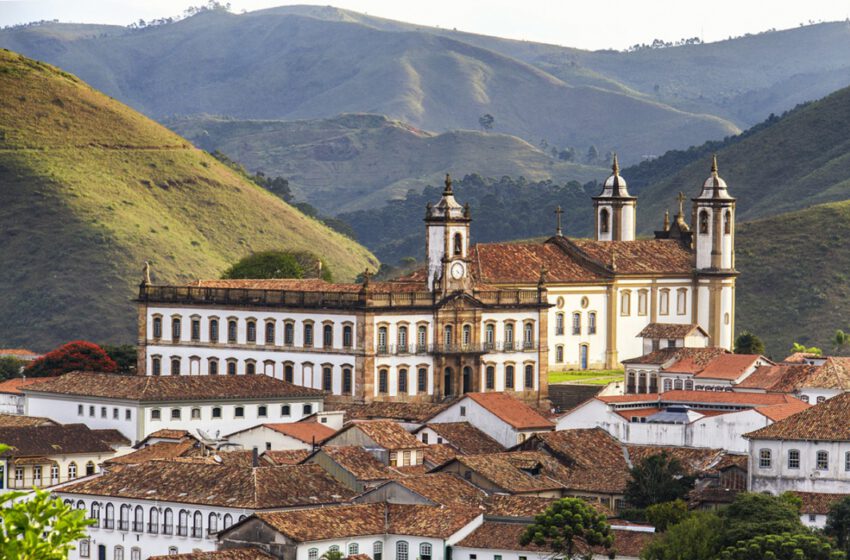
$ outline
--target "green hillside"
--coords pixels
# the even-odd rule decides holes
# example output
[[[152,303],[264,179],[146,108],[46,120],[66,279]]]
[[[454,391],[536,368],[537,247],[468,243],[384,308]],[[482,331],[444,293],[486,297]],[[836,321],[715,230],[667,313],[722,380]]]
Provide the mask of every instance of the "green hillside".
[[[782,118],[770,120],[744,135],[721,144],[696,148],[685,154],[671,154],[622,172],[628,182],[632,170],[639,179],[638,185],[649,182],[647,187],[639,190],[639,221],[641,230],[649,233],[659,222],[664,208],[672,208],[676,193],[681,190],[690,195],[694,194],[708,175],[711,151],[717,151],[721,175],[727,180],[731,193],[738,198],[737,220],[742,221],[779,214],[817,204],[850,198],[850,88],[845,88],[823,99],[790,112]]]
[[[322,255],[339,278],[350,279],[365,267],[378,265],[369,251],[297,211],[192,146],[183,139],[61,70],[7,51],[0,51],[0,200],[0,228],[4,235],[0,250],[0,342],[5,346],[28,346],[43,351],[65,340],[82,337],[102,342],[133,342],[135,338],[135,312],[133,304],[144,260],[151,260],[156,282],[178,282],[200,277],[216,277],[230,264],[252,251],[277,248],[308,249]]]
[[[625,161],[725,136],[739,129],[731,123],[715,116],[683,111],[620,87],[602,88],[603,79],[564,80],[522,60],[451,37],[425,31],[389,30],[354,21],[330,20],[274,9],[237,15],[214,9],[175,23],[134,30],[127,29],[86,38],[64,39],[55,24],[0,31],[0,45],[71,70],[97,88],[153,118],[204,113],[243,119],[316,119],[356,112],[382,114],[428,131],[477,130],[483,113],[495,116],[494,131],[517,136],[537,146],[542,139],[560,147],[574,146],[583,153],[593,144],[603,153],[615,149]]]
[[[259,170],[267,175],[286,177],[298,199],[307,201],[325,212],[340,213],[383,206],[387,200],[403,198],[410,189],[420,192],[426,185],[440,184],[447,170],[458,177],[474,173],[484,173],[492,177],[524,177],[530,181],[551,180],[562,183],[572,179],[583,183],[604,176],[606,169],[561,161],[518,138],[504,134],[469,131],[455,131],[436,134],[378,115],[346,114],[334,118],[302,121],[245,121],[208,117],[187,117],[168,120],[164,124],[207,151],[220,150],[252,170]]]

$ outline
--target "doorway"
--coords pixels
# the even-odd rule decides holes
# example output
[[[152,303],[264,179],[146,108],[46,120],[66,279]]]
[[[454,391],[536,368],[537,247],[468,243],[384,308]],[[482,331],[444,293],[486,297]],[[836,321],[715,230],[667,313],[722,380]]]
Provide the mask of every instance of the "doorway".
[[[451,396],[453,393],[452,389],[453,373],[452,368],[446,367],[444,373],[444,382],[443,386],[444,392],[444,396]]]
[[[472,390],[471,383],[472,372],[471,367],[467,366],[463,368],[463,392],[464,394]]]

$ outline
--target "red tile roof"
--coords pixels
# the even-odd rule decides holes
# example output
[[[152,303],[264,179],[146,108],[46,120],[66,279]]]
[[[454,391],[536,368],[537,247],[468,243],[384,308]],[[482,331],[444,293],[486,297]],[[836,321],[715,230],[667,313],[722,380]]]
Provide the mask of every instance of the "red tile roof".
[[[426,427],[431,429],[444,439],[444,443],[448,443],[460,453],[468,455],[472,454],[493,453],[504,451],[504,447],[482,431],[467,422],[452,422],[448,423],[441,423],[427,424]]]
[[[44,377],[40,378],[16,378],[10,379],[0,382],[0,393],[24,395],[19,388],[47,381],[53,379],[52,377]]]
[[[349,424],[325,441],[325,445],[329,447],[337,445],[336,441],[344,441],[343,435],[350,430],[358,430],[381,447],[388,450],[404,450],[427,447],[426,445],[417,439],[402,427],[399,423],[389,420],[368,420],[364,421],[355,421]]]
[[[326,404],[325,411],[333,411],[342,410],[345,414],[344,418],[346,422],[359,419],[388,419],[407,422],[423,423],[447,407],[451,403],[418,403],[383,401],[375,401],[368,403],[344,403],[332,402]]]
[[[570,475],[569,470],[554,459],[544,453],[533,451],[467,456],[458,456],[454,460],[505,491],[511,493],[524,493],[563,489],[564,485],[560,480],[567,480]],[[532,470],[539,470],[539,474],[531,474]],[[449,462],[444,467],[453,464]]]
[[[309,422],[295,422],[293,423],[279,423],[263,424],[263,426],[282,434],[306,443],[320,443],[325,440],[337,431],[332,429],[321,423]]]
[[[678,361],[687,360],[689,361],[682,364],[683,369],[688,363],[694,371],[698,371],[712,360],[719,355],[730,353],[725,348],[713,347],[701,348],[681,347],[669,348],[669,347],[654,351],[648,354],[634,358],[623,360],[622,364],[655,365],[669,367]],[[687,372],[691,370],[681,370]]]
[[[694,377],[702,379],[706,378],[711,379],[736,380],[759,361],[763,359],[760,355],[737,354],[720,354],[712,360],[700,371]],[[678,371],[675,364],[665,369],[665,371]]]
[[[166,555],[150,556],[147,560],[274,560],[274,557],[256,548],[235,548],[215,551],[197,551],[174,555]]]
[[[0,414],[0,428],[11,427],[31,426],[52,425],[58,425],[58,423],[49,418],[19,415],[15,414]]]
[[[10,447],[7,451],[0,453],[0,457],[16,457],[48,456],[83,453],[113,454],[114,450],[108,444],[103,442],[98,434],[83,424],[74,424],[58,425],[44,424],[38,425],[7,427],[0,428],[0,442]]]
[[[707,333],[697,324],[654,323],[653,323],[650,323],[635,336],[638,338],[661,339],[675,339],[684,338],[697,331],[707,336]]]
[[[850,393],[842,393],[822,403],[787,417],[768,426],[747,434],[743,436],[752,439],[809,441],[850,441]]]
[[[616,404],[631,403],[661,403],[728,404],[735,404],[745,406],[763,406],[792,403],[800,401],[793,396],[779,393],[761,393],[698,391],[673,390],[658,394],[646,394],[603,396],[594,397],[606,403]]]
[[[828,493],[820,493],[791,491],[792,494],[800,498],[802,502],[800,514],[813,514],[828,515],[831,505],[846,498],[848,494]]]
[[[458,450],[453,447],[446,444],[429,444],[424,450],[424,462],[432,467],[438,466],[454,458],[460,454]]]
[[[326,455],[343,468],[348,471],[359,481],[389,480],[398,477],[397,473],[376,458],[364,448],[357,446],[326,446],[317,451]]]
[[[757,407],[755,410],[775,422],[781,420],[805,410],[811,407],[811,405],[802,401],[797,400],[787,403],[763,406]]]
[[[523,402],[505,392],[486,392],[484,393],[468,393],[464,396],[469,398],[517,430],[539,429],[546,430],[554,428],[554,424]]]
[[[201,454],[202,452],[200,445],[197,441],[191,439],[178,442],[164,441],[145,446],[131,453],[112,458],[106,462],[109,464],[136,464],[154,460],[169,459]]]
[[[397,478],[395,482],[437,504],[446,505],[457,505],[476,506],[481,504],[486,497],[484,492],[453,473],[429,473],[418,475],[408,476]]]
[[[537,284],[541,267],[545,266],[547,270],[546,277],[548,283],[563,283],[594,280],[603,280],[606,276],[603,271],[594,269],[567,255],[560,247],[552,243],[480,243],[473,246],[471,253],[474,276],[479,280],[490,283],[514,283]]]
[[[302,463],[310,454],[311,452],[305,449],[306,450],[289,450],[265,451],[261,456],[269,463],[277,465],[293,465]]]

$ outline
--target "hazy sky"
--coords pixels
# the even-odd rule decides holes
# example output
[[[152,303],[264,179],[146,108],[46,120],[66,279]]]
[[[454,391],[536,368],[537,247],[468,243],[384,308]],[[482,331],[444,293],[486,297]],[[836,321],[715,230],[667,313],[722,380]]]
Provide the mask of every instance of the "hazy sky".
[[[693,0],[430,0],[335,0],[331,5],[392,19],[471,32],[591,49],[622,48],[659,38],[670,41],[685,37],[699,36],[706,41],[715,41],[749,32],[796,27],[802,22],[844,20],[850,17],[850,0],[718,0],[697,2]],[[187,6],[204,4],[203,0],[0,0],[0,26],[44,19],[125,25],[136,20],[179,15]],[[294,3],[283,0],[231,0],[232,11],[237,12]],[[296,3],[327,5],[327,1],[323,2],[302,1]]]

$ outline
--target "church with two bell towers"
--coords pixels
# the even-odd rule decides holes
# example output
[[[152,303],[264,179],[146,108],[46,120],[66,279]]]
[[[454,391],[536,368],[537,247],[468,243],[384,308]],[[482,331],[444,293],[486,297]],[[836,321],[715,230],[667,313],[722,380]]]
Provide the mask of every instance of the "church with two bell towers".
[[[568,238],[560,229],[560,212],[555,235],[541,242],[471,244],[471,209],[457,201],[448,175],[441,198],[425,210],[426,265],[411,275],[391,281],[375,281],[366,273],[361,283],[332,283],[317,279],[243,280],[201,280],[180,286],[154,285],[147,276],[139,287],[139,375],[268,375],[299,385],[327,391],[330,399],[359,402],[381,400],[434,402],[469,392],[504,391],[528,401],[546,401],[549,370],[613,368],[644,353],[639,333],[650,324],[699,325],[709,336],[711,345],[731,349],[734,331],[735,278],[734,235],[735,201],[713,162],[710,174],[693,200],[689,225],[684,214],[684,196],[680,194],[678,214],[650,238],[636,238],[637,197],[631,195],[615,158],[612,173],[592,200],[595,217],[594,239]],[[662,349],[671,342],[657,341]]]

